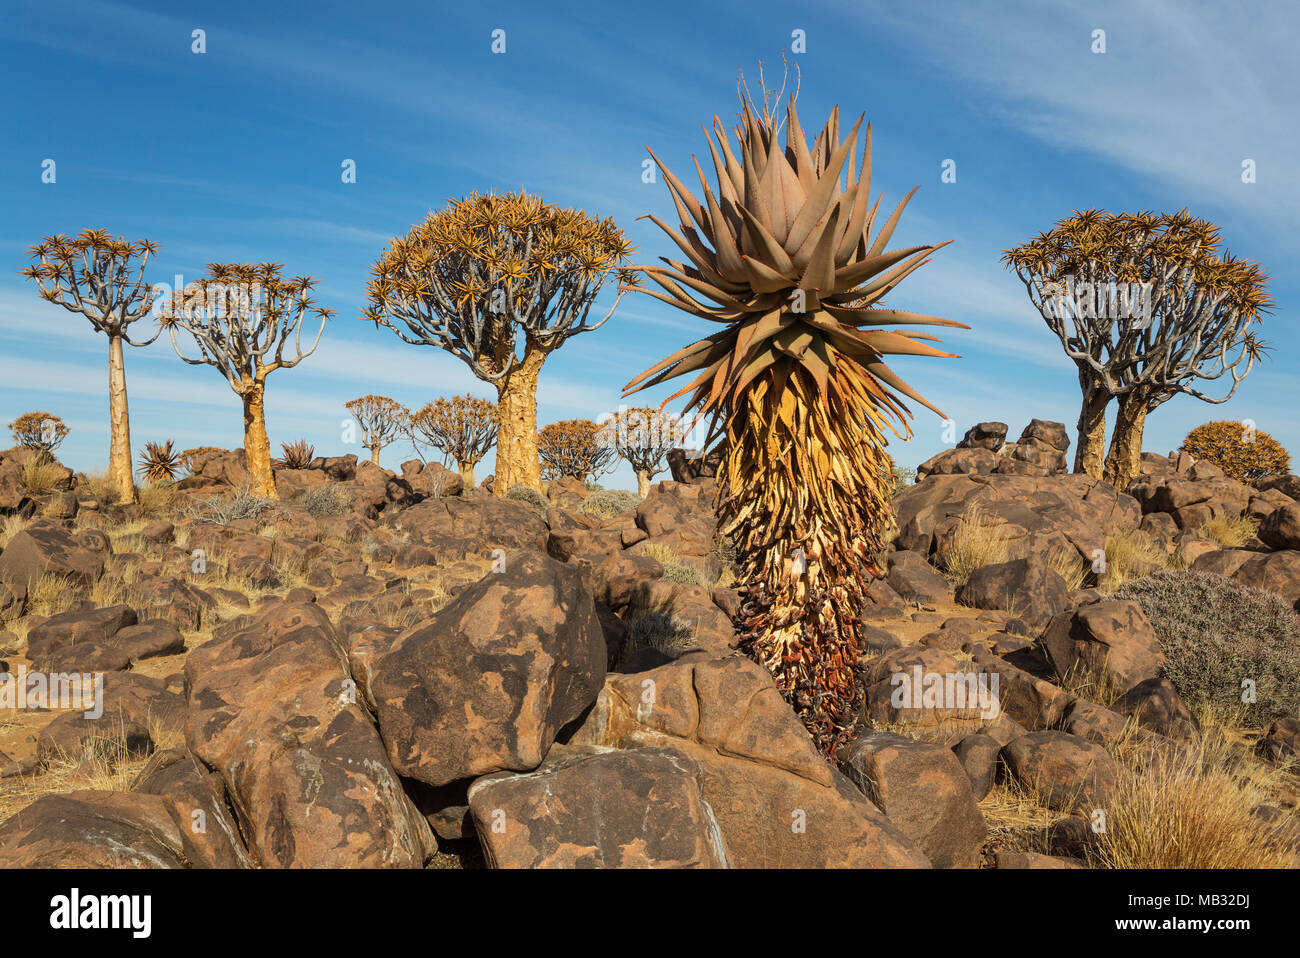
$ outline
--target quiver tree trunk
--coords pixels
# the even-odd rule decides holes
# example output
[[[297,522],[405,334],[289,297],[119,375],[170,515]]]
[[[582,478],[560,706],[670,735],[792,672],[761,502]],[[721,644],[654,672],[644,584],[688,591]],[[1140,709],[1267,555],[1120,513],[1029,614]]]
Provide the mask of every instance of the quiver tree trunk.
[[[465,489],[468,490],[474,488],[476,483],[475,472],[475,468],[476,462],[466,462],[458,464],[458,470],[460,475]]]
[[[650,473],[646,470],[634,470],[637,484],[637,494],[643,499],[650,494],[651,483],[651,478]]]
[[[278,499],[271,462],[270,445],[266,429],[264,409],[264,383],[255,381],[248,385],[242,394],[244,417],[244,449],[251,493],[267,499]]]
[[[1144,396],[1130,393],[1121,403],[1117,416],[1113,435],[1105,463],[1103,479],[1121,491],[1125,491],[1128,485],[1140,473],[1143,435],[1144,427],[1149,408]]]
[[[109,476],[114,502],[121,504],[131,503],[135,498],[131,464],[131,445],[127,393],[124,368],[123,339],[121,335],[110,335],[109,340],[109,382],[110,438]]]
[[[1085,474],[1097,479],[1102,478],[1105,449],[1105,411],[1112,397],[1106,390],[1090,386],[1082,373],[1080,377],[1083,390],[1083,400],[1077,426],[1078,437],[1074,470],[1075,474]]]
[[[493,492],[496,497],[504,497],[513,485],[522,485],[540,490],[542,481],[537,442],[537,404],[536,395],[539,373],[547,354],[530,346],[519,364],[498,381],[498,420],[496,464]]]
[[[832,373],[829,402],[818,402],[818,386],[808,372],[796,367],[778,395],[768,377],[746,390],[727,421],[726,449],[719,472],[721,533],[736,540],[740,557],[739,647],[766,666],[821,748],[829,755],[855,725],[862,692],[854,668],[865,647],[857,629],[867,583],[881,572],[874,558],[883,550],[883,532],[890,509],[886,494],[889,467],[877,416],[860,399],[862,386],[845,370]],[[798,481],[811,475],[822,478],[815,484]]]

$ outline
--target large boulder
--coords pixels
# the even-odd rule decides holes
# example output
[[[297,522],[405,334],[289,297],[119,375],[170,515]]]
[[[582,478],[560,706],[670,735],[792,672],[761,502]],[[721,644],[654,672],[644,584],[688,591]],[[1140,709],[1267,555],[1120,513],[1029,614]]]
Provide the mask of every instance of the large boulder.
[[[936,868],[967,867],[974,866],[988,831],[976,800],[971,780],[955,754],[942,744],[919,741],[888,732],[868,732],[840,749],[836,756],[841,768],[906,836],[914,840]]]
[[[1069,590],[1063,578],[1050,567],[1042,553],[1034,553],[1027,557],[989,565],[976,569],[958,595],[959,601],[975,608],[1004,610],[1020,618],[1034,628],[1041,628],[1057,613],[1065,608],[1069,600]]]
[[[534,552],[519,551],[508,554],[502,572],[492,573],[467,588],[432,619],[408,631],[373,662],[369,685],[379,723],[393,765],[402,775],[437,786],[502,770],[528,771],[540,765],[560,728],[577,718],[593,703],[605,678],[607,651],[591,593],[576,568]]]
[[[170,749],[155,753],[131,787],[133,792],[162,796],[170,801],[170,812],[182,837],[185,859],[194,867],[229,868],[252,868],[254,863],[246,850],[236,822],[229,808],[229,798],[221,778],[184,749]]]
[[[1047,807],[1064,811],[1081,810],[1088,811],[1095,807],[1104,807],[1117,786],[1120,769],[1115,759],[1099,744],[1065,732],[1045,730],[1026,734],[1015,739],[1003,748],[1001,755],[1009,774],[1023,787],[1037,794],[1039,801]]]
[[[609,674],[595,705],[569,743],[628,749],[667,749],[685,754],[700,769],[702,794],[716,816],[728,862],[732,867],[927,867],[927,857],[839,771],[826,763],[797,717],[781,697],[766,670],[744,657],[714,659],[704,653],[693,653],[663,666],[633,675]]]
[[[548,530],[545,522],[531,506],[524,502],[485,496],[472,498],[456,497],[431,498],[393,513],[385,512],[385,521],[394,528],[412,533],[412,542],[427,545],[440,553],[449,547],[458,558],[468,554],[483,555],[494,549],[544,549]]]
[[[1141,683],[1159,676],[1166,661],[1160,640],[1137,603],[1130,600],[1103,600],[1054,616],[1040,639],[1041,646],[1060,677],[1085,675],[1101,677],[1118,692],[1124,692]]]
[[[101,543],[89,541],[86,533],[78,536],[53,520],[38,519],[30,522],[14,535],[0,555],[0,583],[14,595],[24,598],[44,575],[61,577],[74,584],[89,585],[103,576],[106,552]]]
[[[715,814],[704,797],[700,768],[687,756],[669,749],[639,748],[625,750],[556,746],[539,769],[524,775],[501,772],[479,779],[468,789],[469,807],[489,866],[501,868],[725,868],[727,860]]]
[[[907,551],[899,551],[889,554],[887,581],[890,587],[905,601],[924,603],[944,602],[950,600],[952,591],[951,584],[918,553]]]
[[[246,626],[200,646],[189,654],[184,672],[189,705],[186,734],[188,749],[220,774],[242,822],[250,853],[265,867],[422,867],[433,842],[427,823],[407,797],[349,673],[347,655],[325,613],[313,603],[274,602]]]
[[[188,862],[185,830],[178,824],[173,803],[161,795],[88,790],[44,795],[0,825],[0,867],[28,869],[123,869],[184,868]]]
[[[1300,503],[1292,503],[1275,509],[1264,519],[1259,528],[1258,535],[1259,539],[1272,548],[1282,550],[1300,550]]]

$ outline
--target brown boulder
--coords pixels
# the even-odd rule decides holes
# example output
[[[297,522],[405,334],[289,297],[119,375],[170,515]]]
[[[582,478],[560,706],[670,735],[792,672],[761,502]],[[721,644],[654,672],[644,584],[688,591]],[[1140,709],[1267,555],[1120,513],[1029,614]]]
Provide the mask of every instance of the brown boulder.
[[[477,780],[469,789],[469,807],[489,866],[500,868],[713,868],[726,866],[726,854],[713,811],[703,796],[700,768],[688,757],[671,749],[637,748],[622,750],[556,746],[539,769],[527,774],[496,773]]]
[[[1080,674],[1103,676],[1119,691],[1125,691],[1141,683],[1159,676],[1165,663],[1160,641],[1137,603],[1130,600],[1102,600],[1054,617],[1039,641],[1057,673],[1063,678]]]
[[[1003,748],[1001,755],[1009,774],[1022,786],[1036,792],[1040,801],[1049,808],[1067,811],[1078,809],[1085,810],[1106,804],[1117,785],[1120,771],[1118,763],[1101,745],[1080,737],[1057,731],[1037,731],[1017,738]]]
[[[247,626],[201,645],[189,654],[185,669],[188,698],[187,745],[196,756],[220,773],[244,827],[251,854],[265,867],[422,867],[433,840],[427,824],[407,799],[348,671],[348,659],[325,613],[316,604],[273,603]]]
[[[431,620],[401,636],[386,653],[375,658],[370,686],[378,720],[393,765],[401,774],[436,786],[501,770],[529,771],[540,765],[559,729],[582,714],[595,699],[606,672],[606,646],[590,592],[576,569],[535,552],[510,552],[503,572],[490,574],[467,588]]]
[[[987,832],[970,780],[958,757],[942,744],[923,742],[887,732],[869,732],[840,748],[836,756],[841,768],[897,828],[914,841],[937,868],[973,867]]]
[[[706,654],[693,653],[666,665],[634,675],[610,674],[594,707],[570,743],[621,748],[665,748],[686,754],[700,769],[703,795],[716,817],[731,867],[927,867],[926,858],[843,774],[826,763],[764,669],[746,658],[710,659]]]

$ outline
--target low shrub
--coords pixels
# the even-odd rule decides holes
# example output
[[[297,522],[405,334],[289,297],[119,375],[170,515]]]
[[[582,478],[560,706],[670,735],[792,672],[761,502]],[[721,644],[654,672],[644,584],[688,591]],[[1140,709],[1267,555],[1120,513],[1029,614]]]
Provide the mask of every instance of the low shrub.
[[[312,517],[318,519],[342,515],[350,512],[352,501],[351,495],[335,482],[327,482],[307,489],[300,495],[298,502]]]
[[[641,497],[632,492],[624,490],[600,490],[587,497],[579,508],[580,512],[602,518],[608,518],[634,510],[642,501]]]
[[[1244,586],[1217,574],[1182,570],[1163,571],[1126,583],[1114,592],[1115,597],[1137,601],[1159,638],[1167,660],[1164,672],[1190,707],[1197,711],[1208,707],[1240,714],[1243,720],[1257,725],[1274,716],[1295,715],[1300,707],[1300,618],[1279,595]],[[1248,688],[1253,687],[1253,701],[1242,701]]]
[[[695,566],[676,563],[663,564],[662,580],[670,582],[703,586],[708,585],[704,576]]]
[[[532,506],[543,517],[547,514],[548,504],[541,492],[528,486],[514,485],[507,492],[505,498],[511,500],[524,502]]]
[[[175,482],[165,480],[151,485],[138,488],[137,494],[141,515],[149,518],[166,515],[170,512],[175,503]]]
[[[189,514],[194,521],[218,524],[224,524],[241,519],[257,519],[274,506],[274,501],[251,494],[249,487],[246,483],[227,497],[215,495],[199,501],[190,507]]]

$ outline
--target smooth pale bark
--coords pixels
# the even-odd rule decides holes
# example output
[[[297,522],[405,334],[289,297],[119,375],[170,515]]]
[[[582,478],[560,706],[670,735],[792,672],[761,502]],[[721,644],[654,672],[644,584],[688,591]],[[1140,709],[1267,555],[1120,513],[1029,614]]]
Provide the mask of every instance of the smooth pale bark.
[[[1105,410],[1111,399],[1110,393],[1099,389],[1089,390],[1085,387],[1084,397],[1077,425],[1078,439],[1074,469],[1075,474],[1085,474],[1100,480],[1103,476],[1103,459],[1105,451]]]
[[[374,465],[379,465],[380,457],[380,447],[376,445],[371,448],[371,460]]]
[[[256,381],[246,385],[242,396],[244,411],[244,447],[251,493],[266,499],[278,499],[271,463],[270,446],[265,424],[264,405],[264,382]]]
[[[474,488],[475,484],[475,467],[476,463],[467,461],[458,465],[458,470],[466,490]]]
[[[1116,419],[1115,429],[1105,463],[1103,479],[1121,491],[1126,490],[1128,485],[1140,473],[1143,432],[1145,420],[1149,412],[1148,404],[1144,397],[1130,394],[1121,403]]]
[[[651,483],[651,476],[649,472],[645,470],[634,470],[637,483],[637,494],[643,499],[649,495]]]
[[[131,464],[131,445],[127,394],[124,369],[123,338],[119,335],[109,335],[109,381],[110,437],[109,477],[114,503],[125,504],[134,502],[135,496]]]
[[[496,497],[504,497],[512,486],[521,485],[541,490],[541,472],[537,446],[537,404],[536,395],[539,373],[547,354],[537,348],[528,348],[521,363],[498,382],[498,423],[496,469],[492,491]]]

